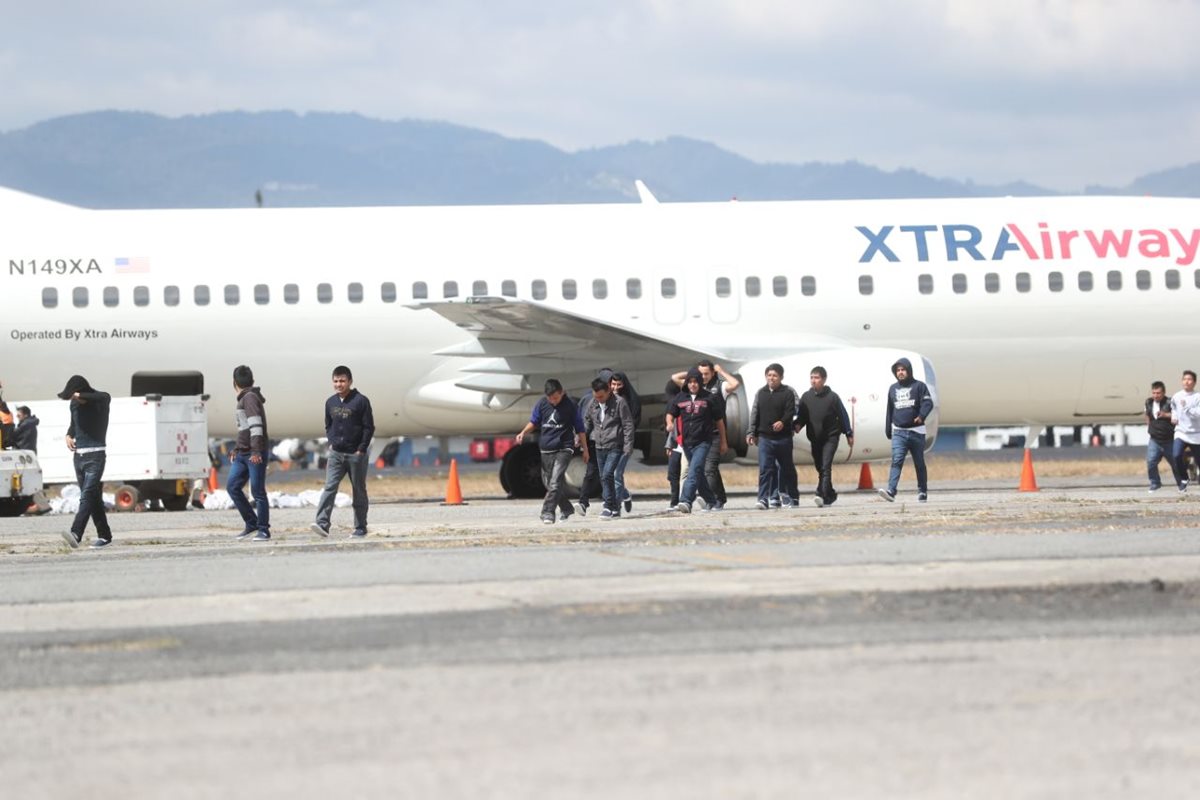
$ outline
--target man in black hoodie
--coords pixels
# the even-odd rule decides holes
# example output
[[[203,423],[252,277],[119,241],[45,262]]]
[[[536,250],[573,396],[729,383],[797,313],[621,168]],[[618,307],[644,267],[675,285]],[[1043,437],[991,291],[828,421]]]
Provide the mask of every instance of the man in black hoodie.
[[[39,418],[32,414],[28,406],[20,406],[16,408],[17,416],[17,423],[13,436],[13,445],[15,449],[28,450],[36,453],[37,447]]]
[[[845,433],[848,445],[853,446],[853,432],[849,416],[839,396],[826,385],[827,372],[823,366],[814,366],[810,372],[810,389],[800,397],[795,429],[805,428],[811,447],[814,464],[819,480],[814,499],[816,507],[832,505],[838,496],[832,485],[831,473],[834,457],[838,448],[841,434]]]
[[[927,499],[927,476],[924,454],[926,438],[926,421],[935,408],[927,385],[913,377],[911,362],[906,358],[899,358],[891,368],[896,381],[889,389],[885,425],[885,434],[892,442],[892,460],[887,489],[879,489],[880,496],[889,502],[894,501],[902,468],[907,454],[911,453],[917,474],[918,492],[917,500],[924,503]]]
[[[102,495],[102,481],[106,460],[106,439],[111,398],[109,394],[95,390],[83,376],[73,375],[58,398],[70,401],[70,422],[65,438],[68,449],[72,451],[75,471],[80,490],[80,505],[70,530],[61,534],[70,547],[78,548],[89,519],[94,522],[97,536],[91,543],[92,548],[105,547],[111,543],[112,532],[108,522]]]
[[[722,455],[727,449],[724,401],[720,395],[711,393],[702,388],[702,379],[699,369],[694,368],[686,373],[682,390],[667,406],[665,414],[665,427],[668,433],[674,430],[677,418],[682,424],[682,446],[689,465],[676,510],[685,513],[691,513],[693,501],[698,493],[704,500],[710,512],[722,508],[706,480],[704,466],[709,447],[716,445]]]
[[[316,520],[310,528],[323,538],[328,536],[338,487],[348,472],[350,477],[355,526],[351,536],[366,537],[367,530],[368,499],[366,481],[370,443],[374,433],[373,413],[369,399],[352,387],[352,374],[349,367],[340,364],[332,372],[334,394],[326,400],[324,418],[326,435],[329,448],[327,460],[326,482],[319,500]]]
[[[248,366],[240,365],[233,371],[233,386],[237,395],[236,422],[238,431],[235,448],[231,461],[226,489],[244,521],[244,529],[236,538],[243,539],[251,537],[256,541],[270,541],[269,506],[265,486],[268,441],[264,399],[259,388],[255,386],[253,372]],[[248,479],[254,502],[253,508],[243,492]]]
[[[796,417],[797,396],[794,390],[782,382],[784,371],[782,365],[773,362],[765,370],[766,384],[758,390],[752,406],[747,443],[758,446],[759,470],[757,509],[764,510],[769,509],[772,490],[777,486],[781,494],[781,502],[784,507],[792,507],[798,500],[797,478],[793,455],[793,421]]]

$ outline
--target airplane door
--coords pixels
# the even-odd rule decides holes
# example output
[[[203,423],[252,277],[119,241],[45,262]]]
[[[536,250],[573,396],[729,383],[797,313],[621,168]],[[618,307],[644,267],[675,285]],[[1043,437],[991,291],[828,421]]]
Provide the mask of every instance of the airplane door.
[[[1152,362],[1147,359],[1129,359],[1096,360],[1088,361],[1085,366],[1082,384],[1076,407],[1076,415],[1081,417],[1114,415],[1135,417],[1142,415],[1144,398],[1148,393],[1151,380]]]
[[[686,274],[686,270],[678,268],[673,276],[665,277],[648,287],[653,293],[653,303],[654,315],[656,322],[664,324],[680,324],[685,320],[686,310],[686,282],[683,278]]]
[[[736,271],[727,266],[708,269],[708,280],[705,289],[711,322],[727,324],[737,322],[740,316],[740,283]]]

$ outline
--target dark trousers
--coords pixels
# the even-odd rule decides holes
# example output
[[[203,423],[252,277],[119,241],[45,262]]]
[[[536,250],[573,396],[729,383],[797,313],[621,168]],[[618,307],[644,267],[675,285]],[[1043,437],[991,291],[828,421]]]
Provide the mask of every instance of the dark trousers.
[[[238,453],[232,459],[226,488],[233,502],[243,519],[247,529],[253,528],[268,533],[270,528],[269,505],[265,488],[266,460],[265,455],[261,463],[255,464],[250,461],[250,455]],[[253,508],[245,496],[244,488],[248,479],[254,501]]]
[[[102,451],[74,455],[74,467],[81,494],[79,508],[70,530],[78,536],[82,536],[89,520],[93,521],[98,538],[111,540],[112,534],[108,521],[102,495],[102,478],[106,463],[106,453]]]
[[[680,495],[681,470],[683,453],[678,450],[672,450],[668,455],[667,475],[670,488],[670,504],[672,507],[678,504]]]
[[[600,480],[604,507],[614,512],[619,512],[620,498],[616,494],[615,474],[622,457],[622,451],[618,449],[598,449],[597,454]]]
[[[1171,463],[1174,477],[1180,490],[1186,487],[1189,476],[1185,454],[1189,452],[1198,465],[1200,465],[1200,445],[1189,443],[1177,438],[1173,442]]]
[[[547,490],[541,512],[541,517],[553,519],[556,508],[561,511],[564,518],[572,513],[573,509],[566,496],[565,473],[573,457],[573,450],[568,449],[556,451],[541,451],[542,478]]]
[[[840,443],[840,434],[824,439],[811,442],[814,467],[818,475],[818,483],[815,494],[822,499],[825,505],[830,505],[836,501],[838,495],[833,487],[831,474],[835,455]]]
[[[601,486],[598,453],[594,441],[589,439],[587,444],[590,457],[585,468],[585,474],[580,489],[580,505],[586,508],[590,503],[590,499],[601,493]]]
[[[708,488],[717,501],[723,505],[727,502],[727,495],[720,472],[719,465],[721,460],[720,445],[721,434],[718,430],[711,440],[709,449],[706,455],[704,465],[704,475]]]
[[[349,473],[352,493],[352,505],[354,513],[355,529],[365,531],[367,527],[367,520],[369,503],[366,482],[368,463],[368,455],[364,453],[360,455],[330,451],[327,460],[325,485],[319,499],[316,521],[325,528],[329,527],[338,489],[343,478]]]
[[[758,439],[759,478],[758,483],[758,501],[769,505],[772,493],[777,489],[794,503],[798,498],[797,475],[794,463],[792,436],[775,439],[763,437]]]

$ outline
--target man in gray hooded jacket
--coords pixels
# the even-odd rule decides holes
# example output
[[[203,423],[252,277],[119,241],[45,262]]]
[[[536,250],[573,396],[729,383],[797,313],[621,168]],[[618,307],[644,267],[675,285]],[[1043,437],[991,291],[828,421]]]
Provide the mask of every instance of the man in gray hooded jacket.
[[[585,411],[584,421],[587,438],[595,442],[604,508],[601,513],[601,518],[609,519],[621,517],[620,500],[616,493],[615,472],[622,457],[632,453],[635,427],[632,414],[626,400],[613,391],[609,382],[598,377],[592,381],[593,401]]]

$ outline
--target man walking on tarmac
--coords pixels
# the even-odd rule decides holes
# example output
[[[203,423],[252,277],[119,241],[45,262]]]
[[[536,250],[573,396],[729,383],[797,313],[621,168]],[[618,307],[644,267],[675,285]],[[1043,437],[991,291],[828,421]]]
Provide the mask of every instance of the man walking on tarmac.
[[[709,506],[710,510],[720,510],[728,500],[720,470],[721,457],[728,449],[723,426],[724,400],[740,387],[740,381],[721,366],[708,359],[702,359],[697,366],[701,380],[701,388],[713,396],[720,403],[722,411],[722,427],[719,431],[714,428],[713,437],[705,456],[704,473],[708,488],[715,498],[715,503]],[[672,379],[681,390],[687,390],[686,381],[689,371],[673,374]]]
[[[106,441],[111,397],[108,393],[94,390],[84,376],[72,375],[58,398],[70,401],[70,422],[65,438],[68,449],[72,451],[75,471],[80,490],[80,505],[70,529],[61,534],[71,548],[78,548],[89,519],[95,524],[96,538],[90,543],[91,548],[107,547],[112,542],[112,532],[108,522],[102,495],[102,480],[106,462]]]
[[[241,364],[233,371],[233,387],[237,395],[236,424],[238,432],[227,481],[226,489],[244,522],[244,530],[235,538],[242,539],[253,537],[254,541],[270,541],[269,504],[265,487],[268,441],[264,399],[258,386],[254,386],[254,377],[251,368]],[[245,498],[244,487],[249,479],[254,506]]]
[[[796,416],[798,397],[792,388],[782,383],[783,367],[777,363],[771,363],[765,370],[765,384],[756,394],[750,415],[747,443],[758,447],[759,478],[756,507],[761,510],[769,509],[771,490],[777,484],[783,506],[790,508],[798,502],[797,476],[793,456],[793,422]]]
[[[1185,454],[1189,452],[1195,461],[1200,465],[1200,392],[1196,391],[1196,373],[1191,370],[1184,370],[1182,377],[1182,388],[1171,398],[1171,420],[1175,425],[1172,458],[1173,469],[1178,489],[1182,493],[1186,493],[1189,481],[1188,465]]]
[[[849,416],[840,397],[826,385],[827,372],[823,366],[814,366],[810,372],[810,389],[800,397],[796,423],[796,429],[805,428],[811,447],[814,465],[818,475],[818,485],[813,500],[817,507],[829,506],[836,502],[838,495],[832,484],[832,466],[842,433],[846,435],[847,443],[853,446],[853,432]]]
[[[926,437],[926,421],[935,408],[926,383],[913,378],[911,362],[906,358],[899,358],[891,368],[896,381],[889,389],[885,425],[885,434],[892,442],[892,460],[887,489],[879,489],[880,496],[889,502],[894,502],[901,473],[907,454],[911,453],[917,476],[918,490],[917,501],[923,503],[928,499],[927,472],[924,457]]]
[[[1146,461],[1150,494],[1161,488],[1161,479],[1159,469],[1160,462],[1164,457],[1175,472],[1172,448],[1175,426],[1171,418],[1171,406],[1165,391],[1165,384],[1161,381],[1154,381],[1151,386],[1151,396],[1145,400],[1145,416],[1148,427],[1148,439]]]
[[[328,537],[338,487],[348,472],[350,478],[355,526],[351,535],[359,538],[367,536],[368,497],[366,482],[370,445],[375,429],[371,404],[368,398],[352,387],[352,374],[349,367],[340,364],[332,372],[334,394],[326,400],[324,418],[326,435],[329,448],[326,467],[326,482],[319,500],[316,520],[310,528],[322,538]]]
[[[542,478],[547,490],[540,515],[543,524],[555,524],[557,510],[564,522],[575,512],[566,496],[565,475],[577,445],[581,450],[585,465],[590,461],[584,424],[577,406],[566,394],[561,382],[553,377],[544,383],[544,395],[534,407],[529,420],[515,438],[518,444],[522,443],[526,435],[537,429],[539,433],[538,442],[541,459]]]

